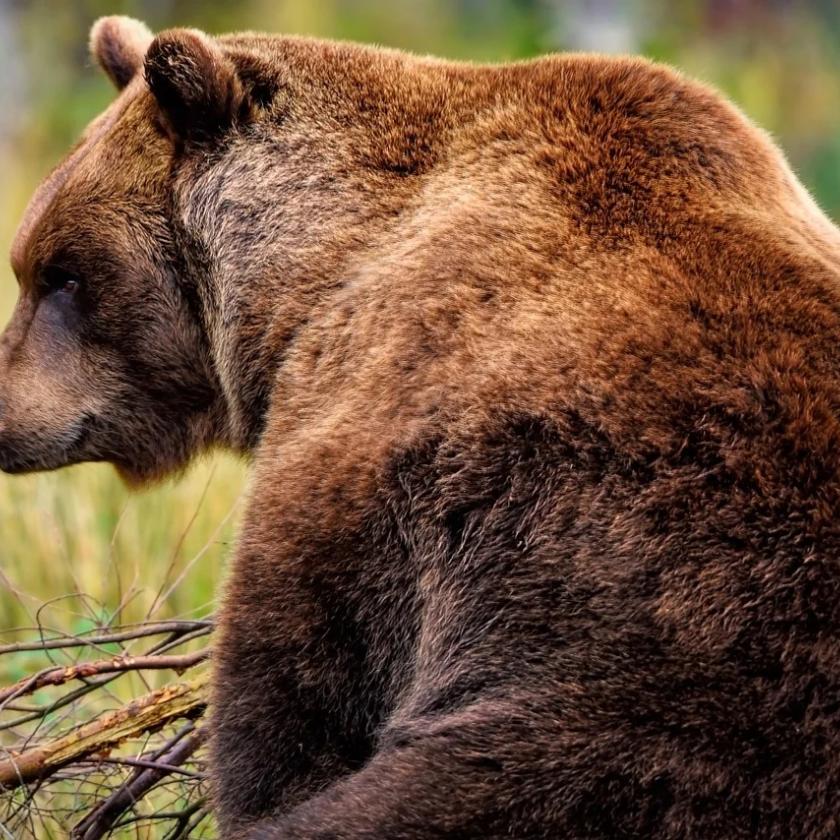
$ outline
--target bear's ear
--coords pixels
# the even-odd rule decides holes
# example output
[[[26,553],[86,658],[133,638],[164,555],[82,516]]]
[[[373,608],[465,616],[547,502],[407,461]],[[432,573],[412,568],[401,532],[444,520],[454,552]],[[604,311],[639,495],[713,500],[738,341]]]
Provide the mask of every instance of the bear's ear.
[[[98,19],[91,29],[89,42],[91,55],[107,74],[118,90],[122,90],[134,77],[143,64],[144,58],[154,36],[142,22],[123,16],[112,16]]]
[[[197,30],[176,29],[161,33],[152,42],[145,57],[145,75],[149,88],[157,101],[167,126],[176,139],[184,140],[211,136],[228,128],[245,109],[246,101],[243,86],[234,66],[212,39]]]

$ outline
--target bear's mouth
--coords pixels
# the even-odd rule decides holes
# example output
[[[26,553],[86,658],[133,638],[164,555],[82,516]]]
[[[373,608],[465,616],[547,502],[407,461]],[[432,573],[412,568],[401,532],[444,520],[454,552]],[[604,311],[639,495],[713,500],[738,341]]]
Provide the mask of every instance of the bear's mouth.
[[[37,434],[25,441],[15,436],[10,436],[4,440],[0,438],[0,470],[9,474],[21,474],[31,472],[52,470],[89,460],[85,455],[84,450],[96,421],[94,414],[85,413],[67,431],[50,441],[46,436],[39,438]]]

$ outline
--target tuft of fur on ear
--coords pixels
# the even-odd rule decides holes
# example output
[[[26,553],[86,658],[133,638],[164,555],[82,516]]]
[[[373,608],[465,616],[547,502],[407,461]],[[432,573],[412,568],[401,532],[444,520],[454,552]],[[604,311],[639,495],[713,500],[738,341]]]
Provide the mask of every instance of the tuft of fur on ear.
[[[98,19],[93,25],[90,32],[89,45],[91,55],[107,74],[118,90],[122,90],[134,77],[143,64],[144,57],[154,37],[150,30],[141,22],[125,16],[111,16]]]
[[[228,128],[243,111],[245,104],[245,93],[235,67],[211,38],[198,30],[176,29],[161,33],[153,41],[145,58],[145,75],[147,83],[161,110],[166,123],[176,138],[182,140],[211,136]]]

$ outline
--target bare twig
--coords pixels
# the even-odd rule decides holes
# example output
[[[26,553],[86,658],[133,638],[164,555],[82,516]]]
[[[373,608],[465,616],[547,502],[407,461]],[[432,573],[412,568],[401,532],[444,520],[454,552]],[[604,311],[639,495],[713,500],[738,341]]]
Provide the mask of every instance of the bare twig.
[[[196,803],[199,807],[195,808],[185,809],[183,817],[176,824],[171,832],[166,836],[165,840],[178,840],[191,837],[194,829],[209,816],[210,812],[205,800],[201,799]]]
[[[172,767],[179,767],[195,752],[205,739],[206,735],[205,730],[197,729],[160,754],[158,766],[138,769],[129,780],[98,805],[73,830],[71,837],[75,840],[97,840],[105,835],[128,809],[170,772]],[[195,811],[202,807],[197,803]]]
[[[0,724],[0,732],[9,729],[13,729],[35,720],[41,719],[62,708],[75,702],[86,695],[105,685],[120,676],[119,672],[88,680],[82,685],[51,703],[38,710]],[[11,709],[13,704],[6,702],[2,710]]]
[[[104,757],[97,760],[95,764],[111,764],[122,766],[162,770],[167,773],[179,775],[198,780],[202,780],[205,778],[203,774],[188,770],[156,760],[137,758],[116,758]]]
[[[180,655],[166,655],[138,656],[124,655],[105,660],[81,663],[71,666],[51,668],[40,672],[0,691],[0,705],[11,699],[30,694],[46,686],[63,684],[70,681],[109,673],[150,669],[168,669],[180,674],[199,663],[209,658],[210,652],[208,648],[193,653]]]
[[[95,635],[63,635],[58,638],[48,638],[38,641],[14,643],[0,646],[0,655],[11,653],[91,646],[97,646],[133,640],[154,635],[177,634],[204,635],[212,631],[213,625],[212,620],[195,621],[191,620],[182,620],[141,624],[118,632]]]

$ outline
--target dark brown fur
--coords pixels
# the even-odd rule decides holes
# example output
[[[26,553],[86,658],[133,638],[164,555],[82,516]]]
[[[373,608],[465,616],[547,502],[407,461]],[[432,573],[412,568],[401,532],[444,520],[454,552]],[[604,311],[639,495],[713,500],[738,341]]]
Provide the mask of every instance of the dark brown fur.
[[[215,799],[224,836],[258,838],[596,837],[827,838],[840,834],[840,473],[840,234],[815,207],[769,140],[717,95],[665,68],[639,60],[568,55],[508,66],[469,66],[344,44],[249,35],[213,39],[185,30],[161,34],[148,51],[143,80],[137,50],[112,47],[125,25],[112,22],[94,31],[94,52],[124,92],[68,164],[41,188],[14,247],[22,301],[4,342],[2,465],[14,469],[49,468],[75,460],[106,459],[138,481],[179,468],[199,449],[221,444],[255,456],[251,499],[221,614],[213,702]],[[82,284],[43,291],[44,266],[59,264]]]

